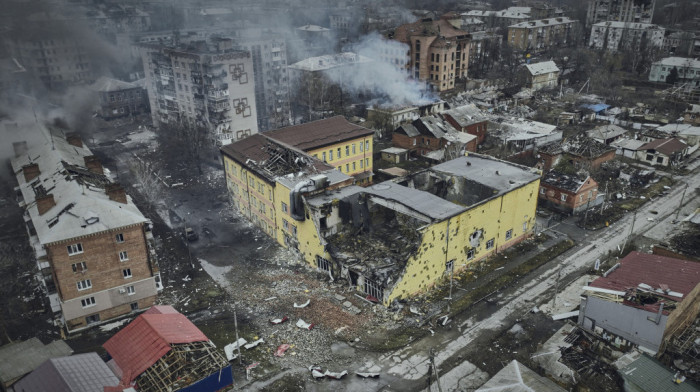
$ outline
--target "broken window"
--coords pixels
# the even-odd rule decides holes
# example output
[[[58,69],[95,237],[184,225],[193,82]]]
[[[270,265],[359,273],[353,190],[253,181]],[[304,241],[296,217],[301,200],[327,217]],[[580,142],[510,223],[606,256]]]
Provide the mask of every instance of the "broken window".
[[[469,238],[470,244],[473,248],[479,247],[482,234],[482,230],[476,230],[471,234]]]
[[[378,285],[370,280],[366,278],[364,280],[364,293],[373,297],[379,300],[379,301],[383,301],[383,288]]]
[[[282,221],[283,225],[283,227],[285,230],[289,230],[289,224],[287,220],[283,219]]]
[[[127,268],[122,270],[123,274],[123,276],[125,279],[133,277],[132,276],[132,274],[130,268]]]
[[[130,304],[130,307],[132,311],[137,310],[138,310],[138,303],[136,302],[134,302]]]
[[[72,255],[83,253],[82,243],[78,243],[76,244],[75,244],[67,246],[67,248],[69,256]]]
[[[567,195],[565,194],[561,194],[561,201],[566,201],[567,199]]]
[[[493,238],[489,240],[488,240],[486,244],[486,249],[489,250],[493,248],[495,240]]]
[[[292,233],[295,238],[297,235],[297,227],[294,225],[290,226],[292,227]]]
[[[475,255],[475,250],[473,249],[469,249],[467,253],[467,260],[471,260],[474,259]]]
[[[86,290],[91,288],[92,286],[90,278],[85,280],[79,281],[77,283],[77,287],[78,291]]]
[[[447,273],[451,273],[453,272],[454,264],[454,260],[449,260],[451,261],[446,262],[446,266],[445,271]]]
[[[89,297],[81,300],[81,304],[83,308],[93,306],[97,303],[96,302],[94,297]]]
[[[85,262],[78,262],[80,263],[76,263],[72,264],[72,269],[74,273],[77,272],[82,272],[87,271],[87,267]]]
[[[120,251],[119,254],[119,258],[121,262],[126,261],[128,260],[128,256],[127,251]]]
[[[316,257],[318,271],[319,270],[329,272],[331,271],[330,262],[327,260],[319,256]]]
[[[91,324],[99,322],[100,320],[99,314],[95,314],[86,317],[86,322],[88,325]],[[94,301],[94,298],[93,299]]]
[[[544,195],[546,191],[544,187],[541,187],[540,190],[540,194],[543,194]]]
[[[324,162],[328,161],[326,159],[326,152],[323,152],[322,154],[322,158],[323,162]]]
[[[514,229],[511,229],[507,231],[506,230],[505,239],[508,240],[512,238],[513,230]]]
[[[370,150],[369,140],[365,141],[365,150],[368,151]]]

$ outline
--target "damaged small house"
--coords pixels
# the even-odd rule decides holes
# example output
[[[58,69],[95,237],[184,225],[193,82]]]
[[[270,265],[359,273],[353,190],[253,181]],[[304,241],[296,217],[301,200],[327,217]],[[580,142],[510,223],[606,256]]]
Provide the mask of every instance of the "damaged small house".
[[[353,178],[295,148],[262,135],[254,136],[222,148],[228,187],[234,203],[242,213],[285,247],[296,250],[303,259],[336,280],[341,279],[368,297],[386,305],[397,299],[406,298],[426,291],[446,276],[454,268],[462,268],[521,241],[532,234],[540,175],[538,171],[485,156],[472,154],[454,159],[417,173],[365,187],[355,186]]]

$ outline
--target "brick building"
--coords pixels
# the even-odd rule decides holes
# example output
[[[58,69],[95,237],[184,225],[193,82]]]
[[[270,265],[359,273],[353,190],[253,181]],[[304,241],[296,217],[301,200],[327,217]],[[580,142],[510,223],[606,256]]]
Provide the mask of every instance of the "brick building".
[[[508,44],[514,48],[523,51],[540,52],[552,47],[564,47],[572,45],[574,40],[573,33],[574,29],[578,22],[565,17],[552,18],[528,21],[515,24],[508,27]]]
[[[420,156],[424,156],[439,151],[443,151],[443,156],[435,158],[440,161],[444,160],[444,155],[456,155],[464,155],[464,152],[476,152],[477,136],[457,130],[448,122],[438,117],[432,116],[426,116],[416,119],[412,123],[402,125],[393,132],[392,137],[392,144],[397,147],[404,148],[410,151],[415,155]]]
[[[485,139],[488,129],[488,120],[485,114],[473,104],[469,104],[451,109],[446,111],[442,114],[443,118],[450,124],[458,130],[473,135],[477,137],[476,142],[477,145],[481,144]]]
[[[90,90],[94,92],[96,96],[95,103],[99,104],[98,114],[102,117],[107,119],[143,113],[148,111],[148,97],[146,91],[140,85],[106,77],[102,77],[90,86]]]
[[[466,78],[468,70],[470,38],[469,34],[452,26],[446,19],[432,20],[425,19],[417,22],[398,26],[390,37],[409,46],[408,74],[415,79],[424,81],[432,86],[436,91],[444,91],[454,89],[456,79]]]
[[[149,222],[136,207],[121,185],[113,182],[105,173],[100,162],[75,134],[64,135],[61,131],[49,130],[44,142],[28,148],[25,142],[15,144],[15,158],[10,161],[18,183],[17,193],[20,198],[20,205],[24,210],[30,242],[35,250],[38,268],[49,296],[49,301],[60,322],[70,333],[104,321],[149,307],[154,303],[160,284],[159,272],[152,245],[153,239]]]
[[[598,193],[598,183],[589,176],[582,180],[573,176],[564,174],[554,171],[549,171],[542,179],[540,183],[539,199],[541,204],[560,210],[573,213],[577,213],[595,205]]]

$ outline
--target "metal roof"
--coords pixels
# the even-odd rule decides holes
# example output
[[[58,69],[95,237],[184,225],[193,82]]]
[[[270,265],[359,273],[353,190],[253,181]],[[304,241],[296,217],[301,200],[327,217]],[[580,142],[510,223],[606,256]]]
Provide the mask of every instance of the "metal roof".
[[[35,370],[14,385],[15,392],[54,391],[77,392],[89,392],[102,391],[105,386],[116,386],[120,381],[98,355],[94,352],[50,359],[46,361]]]
[[[12,167],[29,214],[41,244],[48,244],[118,228],[148,222],[127,194],[127,204],[110,200],[105,191],[104,186],[112,183],[110,178],[103,174],[92,173],[86,167],[84,158],[93,155],[87,146],[79,147],[69,144],[62,133],[55,130],[48,130],[44,141],[32,147],[25,153],[11,160]],[[40,216],[35,201],[41,187],[45,192],[54,196],[55,206]],[[23,166],[36,162],[41,172],[38,177],[27,183],[23,174]]]
[[[545,377],[540,376],[532,370],[516,360],[513,360],[477,390],[477,392],[565,392],[566,390],[558,386],[557,384]]]
[[[535,76],[545,74],[547,74],[560,71],[554,62],[555,61],[548,61],[530,64],[525,65],[531,75]]]
[[[0,381],[5,384],[35,370],[40,364],[48,359],[72,354],[73,350],[62,340],[53,341],[45,346],[38,338],[35,337],[28,340],[19,342],[11,343],[4,346],[0,347]]]
[[[152,313],[141,315],[107,341],[103,346],[112,357],[123,374],[122,383],[127,385],[156,362],[164,355],[170,351],[172,344],[190,343],[210,340],[186,317],[179,313],[172,313],[156,314]]]
[[[658,139],[643,145],[638,149],[643,150],[648,150],[652,149],[660,152],[668,156],[670,156],[674,154],[682,151],[688,147],[688,145],[682,141],[673,137],[668,139]]]
[[[648,356],[644,355],[620,370],[619,373],[625,381],[625,390],[633,390],[643,392],[666,392],[670,391],[679,392],[695,392],[699,390],[698,386],[689,381],[678,384],[673,383],[674,372]]]
[[[265,135],[273,139],[287,144],[307,152],[313,150],[326,146],[346,141],[373,135],[374,131],[348,121],[343,116],[339,115],[330,118],[319,120],[266,132]]]

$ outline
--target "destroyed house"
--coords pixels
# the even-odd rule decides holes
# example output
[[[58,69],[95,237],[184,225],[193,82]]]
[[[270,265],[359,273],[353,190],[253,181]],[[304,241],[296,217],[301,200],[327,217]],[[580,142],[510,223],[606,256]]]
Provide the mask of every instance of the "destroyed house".
[[[586,296],[581,302],[578,324],[619,346],[638,346],[645,351],[655,354],[674,337],[674,333],[681,331],[693,323],[700,311],[700,263],[655,255],[641,253],[634,251],[629,254],[603,276],[596,279],[589,286],[584,288]]]
[[[437,155],[435,160],[442,161],[445,155],[454,158],[459,155],[464,155],[465,151],[476,151],[476,136],[467,133],[461,132],[456,129],[448,122],[438,117],[433,116],[419,117],[410,124],[405,124],[396,129],[392,135],[392,142],[395,146],[409,150],[415,155],[420,156],[425,156],[429,154]]]
[[[364,188],[352,186],[321,193],[306,200],[310,218],[314,221],[325,252],[307,256],[307,260],[336,279],[344,279],[359,291],[386,305],[396,299],[409,297],[425,292],[448,275],[452,268],[463,268],[517,243],[528,237],[533,230],[539,176],[534,170],[484,156],[471,154],[435,166],[424,171]]]
[[[485,139],[488,127],[488,120],[481,110],[477,108],[475,104],[470,104],[450,109],[442,113],[442,117],[454,127],[458,130],[473,135],[477,137],[476,143],[481,144]]]
[[[233,382],[231,366],[223,355],[205,335],[188,319],[170,306],[155,306],[138,317],[102,345],[112,358],[108,364],[121,379],[119,384],[105,389],[105,392],[117,392],[129,387],[135,387],[140,391],[148,392],[191,391],[218,391],[230,386]]]
[[[312,156],[335,167],[340,171],[355,178],[358,183],[370,183],[372,178],[373,156],[373,137],[374,131],[347,121],[342,115],[267,132],[265,136],[299,149]]]
[[[160,278],[149,220],[144,217],[120,184],[114,183],[99,161],[76,133],[64,135],[61,130],[50,129],[45,135],[45,140],[30,147],[25,143],[15,143],[15,157],[10,161],[18,184],[16,189],[20,205],[24,210],[30,244],[34,249],[38,268],[53,311],[58,314],[56,319],[71,332],[149,307],[154,303],[160,284]]]
[[[589,170],[595,170],[599,168],[602,163],[615,159],[616,149],[592,139],[583,139],[581,140],[573,141],[566,144],[567,148],[565,156],[568,161],[578,167],[582,167]]]
[[[626,130],[618,126],[611,124],[599,126],[591,130],[587,131],[587,136],[592,139],[599,143],[609,145],[613,142],[623,137],[627,132]]]
[[[580,179],[574,175],[568,175],[554,171],[550,171],[541,179],[539,197],[541,204],[571,213],[577,213],[585,210],[598,204],[597,200],[598,192],[598,183],[588,175],[585,179]]]

